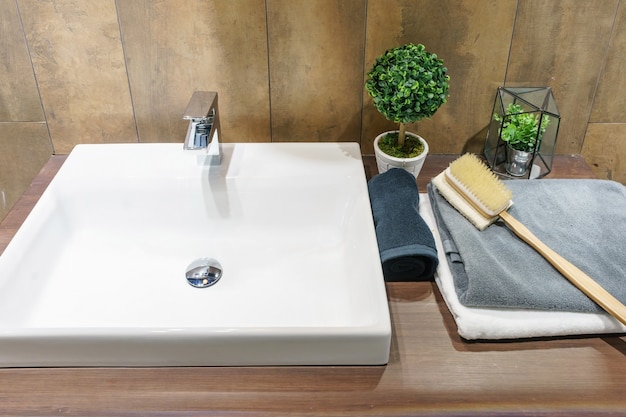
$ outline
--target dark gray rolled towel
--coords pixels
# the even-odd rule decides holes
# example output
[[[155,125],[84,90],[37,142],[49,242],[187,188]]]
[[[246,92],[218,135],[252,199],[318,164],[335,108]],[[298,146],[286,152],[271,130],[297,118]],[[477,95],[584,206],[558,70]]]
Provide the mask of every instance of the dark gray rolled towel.
[[[437,252],[432,232],[419,213],[419,194],[415,178],[412,174],[404,170],[395,168],[374,177],[368,182],[368,188],[374,220],[377,239],[385,281],[410,281],[427,280],[432,278],[438,265]]]

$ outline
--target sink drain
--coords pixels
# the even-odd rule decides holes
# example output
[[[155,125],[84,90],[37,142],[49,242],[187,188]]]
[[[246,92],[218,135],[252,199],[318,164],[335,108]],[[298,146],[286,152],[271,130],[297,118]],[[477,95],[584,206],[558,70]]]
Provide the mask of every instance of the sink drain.
[[[223,270],[221,264],[216,260],[212,258],[201,258],[192,262],[187,268],[185,276],[190,285],[196,288],[205,288],[213,285],[221,278]]]

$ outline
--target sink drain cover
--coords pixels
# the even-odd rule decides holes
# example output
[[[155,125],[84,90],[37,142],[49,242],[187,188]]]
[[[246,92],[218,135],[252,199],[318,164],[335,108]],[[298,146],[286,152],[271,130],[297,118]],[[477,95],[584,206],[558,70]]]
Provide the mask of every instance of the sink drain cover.
[[[216,260],[212,258],[201,258],[192,262],[187,268],[185,276],[190,285],[197,288],[205,288],[213,285],[221,278],[223,269],[220,263]]]

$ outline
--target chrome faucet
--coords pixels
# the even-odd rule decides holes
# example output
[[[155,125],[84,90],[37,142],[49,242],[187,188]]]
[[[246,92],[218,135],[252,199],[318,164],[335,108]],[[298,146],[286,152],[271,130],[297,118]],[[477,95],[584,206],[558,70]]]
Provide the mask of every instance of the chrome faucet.
[[[183,119],[190,121],[184,144],[185,151],[198,151],[209,156],[208,164],[212,165],[220,165],[222,154],[220,138],[221,131],[220,126],[217,92],[203,91],[194,92],[184,113]]]

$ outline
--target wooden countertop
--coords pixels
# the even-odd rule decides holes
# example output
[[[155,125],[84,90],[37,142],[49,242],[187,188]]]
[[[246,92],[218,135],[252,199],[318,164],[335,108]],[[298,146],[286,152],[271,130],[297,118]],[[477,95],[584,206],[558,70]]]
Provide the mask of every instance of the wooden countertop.
[[[363,367],[240,367],[136,368],[46,368],[0,369],[0,415],[226,415],[230,416],[325,415],[459,415],[612,415],[626,413],[626,338],[617,336],[557,338],[511,342],[467,342],[462,340],[434,282],[415,283],[387,283],[393,330],[390,362],[385,366]],[[4,248],[65,159],[54,155],[0,225],[0,252]],[[556,157],[551,177],[593,178],[591,171],[581,157]],[[452,156],[428,156],[418,184],[424,191],[426,182],[446,167]],[[376,170],[373,158],[365,157],[366,172],[370,177]]]

